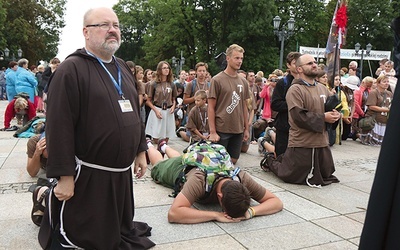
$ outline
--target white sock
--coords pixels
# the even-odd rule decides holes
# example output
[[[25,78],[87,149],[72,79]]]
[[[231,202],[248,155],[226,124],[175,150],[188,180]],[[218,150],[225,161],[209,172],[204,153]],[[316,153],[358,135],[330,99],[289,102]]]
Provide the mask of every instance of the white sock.
[[[166,149],[168,145],[166,144],[165,144],[160,147],[162,148],[160,148],[163,153],[166,153]]]
[[[154,146],[150,140],[147,144],[148,148],[153,147],[154,147]]]

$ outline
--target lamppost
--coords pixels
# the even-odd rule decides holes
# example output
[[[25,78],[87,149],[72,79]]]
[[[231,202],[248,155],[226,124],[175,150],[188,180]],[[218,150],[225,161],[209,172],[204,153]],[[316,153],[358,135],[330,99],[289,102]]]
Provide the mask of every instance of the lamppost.
[[[9,59],[14,61],[16,59],[14,53],[11,54],[11,58],[10,55],[10,50],[7,48],[3,49],[5,50],[0,50],[0,60]],[[17,55],[19,59],[20,58],[22,57],[22,53],[23,53],[22,49],[19,48],[17,51]]]
[[[364,49],[361,49],[361,54],[360,71],[360,80],[362,80],[363,65],[364,53]],[[372,46],[369,42],[366,46],[365,54],[367,55],[371,55],[370,54],[372,48]],[[358,43],[355,44],[355,49],[356,55],[359,55],[359,52],[361,47],[362,46]]]
[[[294,18],[290,18],[287,22],[287,25],[283,25],[280,30],[280,25],[281,19],[279,16],[273,17],[274,33],[278,37],[280,42],[281,42],[280,54],[279,69],[282,69],[283,58],[284,46],[284,41],[294,34],[294,26],[295,22]]]
[[[183,56],[183,51],[181,51],[181,53],[180,58],[176,58],[174,55],[172,58],[172,63],[173,67],[177,68],[176,69],[176,76],[178,77],[180,72],[182,69],[185,62],[185,58]]]

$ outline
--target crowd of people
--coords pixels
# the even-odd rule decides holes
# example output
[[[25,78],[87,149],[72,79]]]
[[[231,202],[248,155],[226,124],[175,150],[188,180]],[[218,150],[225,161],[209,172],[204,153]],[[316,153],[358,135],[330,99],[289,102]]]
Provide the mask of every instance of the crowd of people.
[[[38,66],[34,65],[29,66],[29,61],[22,57],[18,62],[14,61],[10,62],[7,69],[3,67],[0,71],[0,85],[1,89],[0,94],[0,99],[10,101],[5,111],[4,126],[1,130],[4,131],[14,131],[18,129],[18,126],[10,126],[10,121],[15,118],[17,119],[17,125],[24,125],[39,113],[45,113],[46,87],[47,86],[51,75],[60,63],[60,59],[56,58],[51,59],[49,64],[46,67],[42,64]]]
[[[335,168],[330,147],[350,138],[367,145],[381,145],[397,80],[392,61],[382,60],[374,78],[370,76],[360,79],[357,62],[353,61],[334,76],[328,76],[326,66],[317,63],[312,55],[290,52],[286,58],[286,73],[278,69],[264,76],[263,71],[241,70],[245,49],[235,43],[226,49],[226,68],[212,77],[206,62],[199,62],[187,72],[183,69],[175,79],[170,63],[161,60],[154,71],[113,56],[121,42],[119,22],[115,12],[108,8],[95,8],[85,13],[83,31],[85,47],[74,52],[62,63],[54,57],[47,68],[42,65],[28,67],[29,62],[25,59],[10,63],[8,69],[0,71],[0,98],[8,100],[3,130],[10,130],[10,121],[16,116],[22,126],[42,111],[46,117],[45,130],[29,139],[27,147],[27,172],[41,181],[33,191],[32,221],[40,227],[39,240],[43,248],[63,247],[97,249],[147,249],[155,245],[148,238],[152,228],[145,223],[133,221],[134,208],[132,180],[133,176],[140,178],[145,175],[149,163],[153,166],[151,175],[156,182],[175,189],[175,199],[168,213],[168,221],[175,223],[196,223],[214,220],[222,222],[235,222],[278,212],[284,207],[279,198],[253,180],[249,174],[235,166],[241,154],[247,152],[251,144],[258,145],[259,153],[264,156],[259,165],[264,171],[273,173],[285,182],[319,187],[340,181],[334,174]],[[216,203],[221,204],[222,212],[202,211],[192,208],[193,202]],[[187,152],[182,155],[169,145],[169,139],[177,136],[188,142]],[[206,168],[216,160],[218,171]],[[250,207],[250,197],[259,203]],[[185,182],[178,182],[184,173]],[[202,157],[211,159],[206,164]],[[185,163],[194,155],[194,161]],[[209,144],[219,145],[218,150]],[[83,214],[88,209],[92,215]]]

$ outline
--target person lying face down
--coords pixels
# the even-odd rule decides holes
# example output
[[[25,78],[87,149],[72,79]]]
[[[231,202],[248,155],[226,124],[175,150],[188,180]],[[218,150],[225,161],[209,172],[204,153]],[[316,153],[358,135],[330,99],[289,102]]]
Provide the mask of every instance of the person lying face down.
[[[283,207],[282,201],[279,198],[256,182],[249,174],[241,169],[234,177],[228,176],[216,177],[211,187],[206,179],[206,175],[204,171],[198,167],[193,167],[184,175],[185,181],[181,189],[174,200],[168,213],[168,221],[172,223],[179,223],[190,224],[210,221],[229,222],[238,222],[244,220],[250,219],[256,216],[272,214],[281,211]],[[179,175],[183,171],[182,155],[164,142],[159,142],[158,151],[153,145],[149,138],[148,143],[149,148],[147,152],[150,162],[154,166],[151,172],[151,175],[155,182],[165,186],[173,188]],[[199,210],[192,207],[194,202],[205,204],[220,204],[222,211],[209,211]],[[250,206],[250,198],[256,200],[259,204],[255,206]],[[162,154],[166,153],[168,157],[165,161]]]

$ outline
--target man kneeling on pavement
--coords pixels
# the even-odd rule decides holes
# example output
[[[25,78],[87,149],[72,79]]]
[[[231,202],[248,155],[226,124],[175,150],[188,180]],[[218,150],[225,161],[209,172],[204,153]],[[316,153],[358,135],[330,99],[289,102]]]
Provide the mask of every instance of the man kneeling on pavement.
[[[335,170],[334,162],[328,142],[326,126],[333,124],[339,120],[341,116],[336,105],[329,109],[326,102],[333,94],[322,84],[315,81],[318,72],[317,63],[312,55],[305,54],[299,57],[296,63],[299,79],[293,80],[292,84],[287,93],[286,97],[289,114],[289,123],[290,125],[288,146],[284,154],[279,156],[276,159],[273,153],[268,153],[260,165],[263,170],[272,172],[285,182],[297,184],[306,184],[312,187],[319,187],[340,181],[333,174]]]
[[[256,216],[272,214],[281,211],[283,207],[281,200],[272,193],[253,180],[249,174],[244,171],[234,167],[230,157],[225,148],[221,145],[203,141],[189,146],[186,153],[182,155],[174,149],[166,144],[159,145],[158,150],[152,145],[151,140],[148,140],[148,156],[153,167],[151,175],[155,182],[174,189],[176,197],[174,200],[168,213],[168,221],[172,223],[185,223],[190,224],[210,221],[229,222],[237,222],[243,220],[250,219]],[[222,212],[199,210],[191,206],[196,202],[206,204],[219,203],[222,208]],[[250,206],[250,199],[252,198],[260,204],[254,206]],[[163,154],[166,153],[169,158],[164,161]]]

